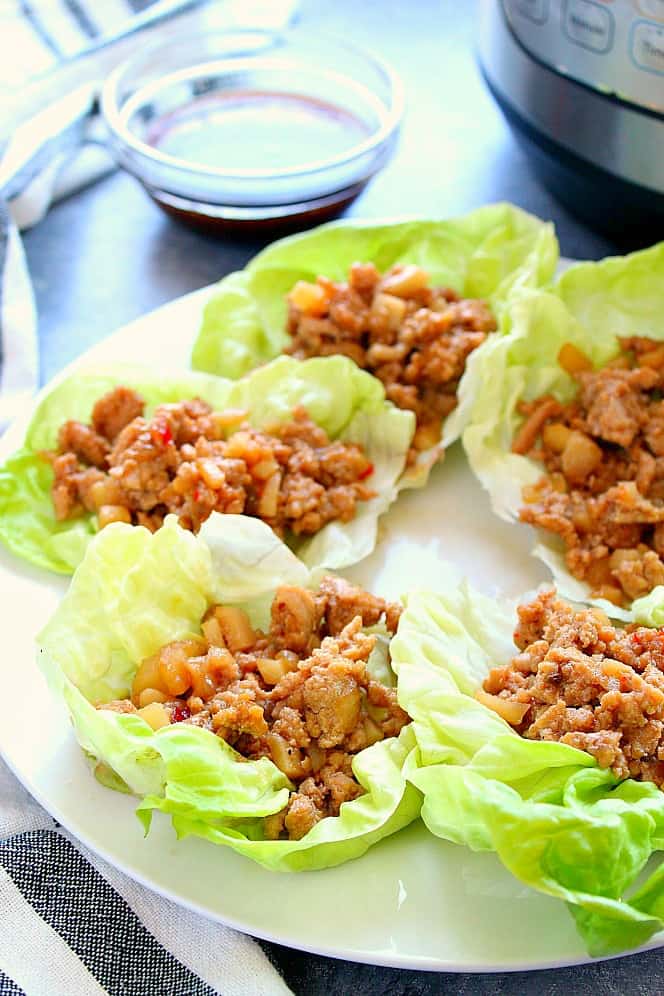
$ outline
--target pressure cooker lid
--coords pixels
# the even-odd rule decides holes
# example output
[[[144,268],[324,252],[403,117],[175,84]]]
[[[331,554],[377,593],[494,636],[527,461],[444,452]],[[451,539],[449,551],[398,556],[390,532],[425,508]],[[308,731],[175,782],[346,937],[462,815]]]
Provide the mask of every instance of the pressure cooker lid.
[[[652,111],[664,113],[664,0],[501,0],[510,27],[523,48],[538,60],[559,73]]]

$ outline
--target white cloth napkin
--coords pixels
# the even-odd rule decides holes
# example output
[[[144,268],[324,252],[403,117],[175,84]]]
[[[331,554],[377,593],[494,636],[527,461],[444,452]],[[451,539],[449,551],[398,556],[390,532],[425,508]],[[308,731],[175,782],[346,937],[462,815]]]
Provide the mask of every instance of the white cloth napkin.
[[[101,146],[82,145],[93,125],[94,84],[86,84],[61,98],[17,128],[5,146],[0,162],[0,433],[36,391],[38,384],[37,316],[33,292],[19,231],[35,224],[44,216],[53,201],[83,186],[113,168],[112,160]]]
[[[254,940],[184,909],[141,886],[82,847],[32,799],[0,759],[0,971],[0,996],[197,996],[289,996],[291,992]]]
[[[0,434],[38,387],[37,317],[33,292],[18,232],[39,222],[54,201],[90,183],[114,166],[101,144],[83,144],[90,139],[99,143],[103,136],[93,113],[94,98],[101,81],[113,67],[148,41],[152,43],[172,37],[174,33],[245,27],[279,30],[288,26],[297,14],[298,0],[198,0],[154,0],[142,14],[127,22],[132,5],[120,0],[103,13],[101,4],[79,1],[61,6],[49,0],[38,0],[0,17],[0,135],[10,136],[0,143]],[[43,48],[46,31],[52,65],[46,75],[39,73],[44,67],[36,64],[32,80],[26,63],[33,49],[26,45],[26,31]],[[85,36],[88,42],[100,46],[85,53]],[[7,87],[13,73],[20,86]],[[16,77],[19,68],[26,80]]]
[[[35,303],[22,245],[16,227],[5,205],[0,200],[0,433],[36,390],[38,382],[38,358]]]

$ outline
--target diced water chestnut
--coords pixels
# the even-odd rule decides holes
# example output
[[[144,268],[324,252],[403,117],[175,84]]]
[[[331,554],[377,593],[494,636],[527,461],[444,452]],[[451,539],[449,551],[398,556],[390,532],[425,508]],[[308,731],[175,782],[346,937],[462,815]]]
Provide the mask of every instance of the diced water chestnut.
[[[224,641],[229,650],[233,653],[249,650],[256,642],[256,635],[246,614],[242,609],[232,606],[219,606],[214,609],[214,614],[219,624]]]
[[[171,720],[169,711],[161,703],[153,702],[137,710],[140,716],[156,731],[170,724]]]

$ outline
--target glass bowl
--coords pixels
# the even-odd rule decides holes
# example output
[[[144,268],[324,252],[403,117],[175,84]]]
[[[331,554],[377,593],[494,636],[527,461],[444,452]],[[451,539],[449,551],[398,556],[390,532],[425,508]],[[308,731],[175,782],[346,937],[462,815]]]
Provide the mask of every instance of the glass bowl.
[[[133,55],[110,75],[102,89],[101,108],[108,130],[109,147],[120,165],[135,176],[163,209],[194,226],[208,228],[280,226],[300,227],[333,216],[354,199],[372,177],[387,163],[396,146],[403,110],[403,90],[399,78],[382,60],[349,44],[295,30],[280,33],[251,30],[218,31],[176,38]]]

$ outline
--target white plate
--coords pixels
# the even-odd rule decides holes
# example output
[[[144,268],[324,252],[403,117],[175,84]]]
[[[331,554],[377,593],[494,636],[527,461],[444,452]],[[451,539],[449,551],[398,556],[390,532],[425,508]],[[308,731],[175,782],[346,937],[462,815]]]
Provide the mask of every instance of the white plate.
[[[93,850],[137,880],[181,904],[248,933],[297,948],[347,959],[399,967],[452,971],[531,969],[589,961],[563,903],[535,893],[517,882],[492,854],[477,854],[432,837],[419,822],[375,846],[364,857],[328,871],[283,875],[269,872],[230,851],[193,838],[177,843],[167,818],[157,815],[147,840],[134,814],[135,800],[101,787],[95,780],[74,738],[65,710],[53,700],[35,663],[34,639],[66,588],[67,581],[23,564],[3,550],[0,554],[0,591],[3,636],[0,707],[0,752],[26,787],[54,817]],[[397,596],[409,587],[435,585],[444,558],[455,563],[477,586],[490,593],[521,594],[546,579],[543,566],[528,556],[529,530],[505,524],[491,515],[487,497],[471,476],[458,444],[434,471],[427,489],[404,494],[382,522],[380,546],[370,558],[345,574],[383,596]],[[208,290],[193,293],[135,321],[95,347],[60,376],[82,366],[127,360],[185,366]],[[21,443],[26,427],[23,419],[0,442],[0,462]]]

